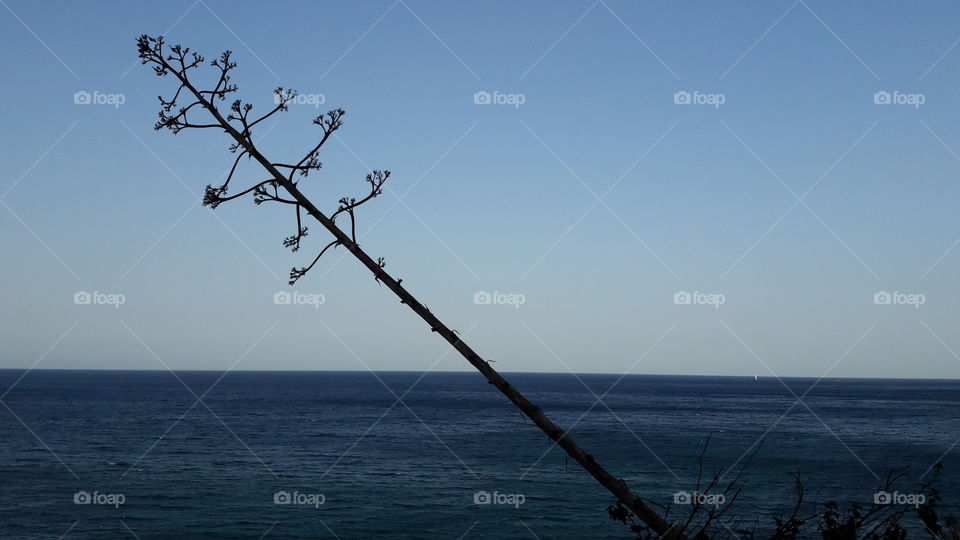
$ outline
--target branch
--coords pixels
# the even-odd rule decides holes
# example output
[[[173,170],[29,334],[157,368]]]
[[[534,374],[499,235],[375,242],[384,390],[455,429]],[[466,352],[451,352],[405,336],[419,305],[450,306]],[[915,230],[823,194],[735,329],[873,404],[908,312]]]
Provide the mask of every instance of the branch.
[[[178,98],[180,91],[185,89],[208,111],[215,121],[233,140],[230,146],[232,153],[241,148],[267,171],[275,183],[254,189],[255,197],[296,205],[303,208],[336,238],[325,247],[309,266],[291,271],[291,284],[303,276],[330,247],[344,245],[375,277],[378,282],[385,285],[426,323],[431,330],[437,333],[454,348],[493,385],[598,482],[614,495],[617,500],[637,516],[655,532],[668,540],[685,540],[685,535],[651,508],[621,480],[611,474],[577,444],[567,433],[548,418],[541,409],[531,402],[401,285],[399,281],[385,271],[383,259],[375,260],[356,243],[352,228],[349,236],[300,191],[292,178],[305,163],[311,163],[330,136],[342,126],[343,109],[335,109],[313,120],[324,131],[321,140],[286,175],[257,149],[250,136],[250,108],[236,100],[231,108],[232,113],[225,118],[215,105],[216,99],[224,100],[226,95],[236,91],[236,86],[229,84],[228,73],[236,66],[226,53],[211,64],[220,70],[220,79],[212,91],[200,91],[191,83],[188,72],[203,60],[197,54],[187,60],[188,49],[169,47],[175,54],[165,57],[163,37],[153,38],[145,35],[136,40],[142,64],[151,64],[157,76],[174,75],[180,84],[173,102]],[[368,176],[372,194],[359,201],[340,202],[348,214],[360,204],[379,194],[380,187],[390,174],[385,170],[379,175],[375,172]],[[187,129],[190,125],[180,126],[177,120],[164,127]],[[280,197],[275,190],[282,187],[291,199]],[[266,192],[267,187],[273,187],[274,194]],[[225,191],[216,195],[221,198]]]

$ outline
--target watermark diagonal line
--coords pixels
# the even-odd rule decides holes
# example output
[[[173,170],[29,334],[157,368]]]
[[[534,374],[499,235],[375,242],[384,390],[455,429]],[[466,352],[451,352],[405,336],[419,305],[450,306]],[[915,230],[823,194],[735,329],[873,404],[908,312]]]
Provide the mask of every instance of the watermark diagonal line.
[[[806,204],[806,202],[801,200],[801,203],[816,220],[842,245],[873,277],[879,281],[881,279],[877,273],[842,239],[823,219]]]
[[[475,279],[480,280],[479,275],[453,250],[428,224],[404,201],[400,199],[400,202],[420,224],[424,226],[430,233]]]
[[[919,80],[923,80],[943,59],[955,49],[960,42],[960,38],[958,38],[925,70],[919,78]]]
[[[806,397],[847,355],[875,328],[879,321],[874,321],[854,342],[850,344],[838,358],[798,397],[792,390],[770,367],[731,327],[721,320],[720,322],[731,335],[759,362],[770,372],[772,376],[792,394],[795,398],[802,399]]]
[[[958,439],[929,467],[927,469],[919,478],[922,479],[933,470],[937,463],[940,463],[943,459],[945,457],[953,451],[953,449],[960,445],[960,439]]]
[[[593,196],[594,200],[581,215],[557,237],[549,247],[519,276],[521,280],[534,269],[598,204],[602,204],[631,235],[635,237],[648,252],[672,275],[679,280],[679,276],[674,271],[622,218],[605,203],[605,197],[671,132],[679,122],[675,121],[650,145],[643,152],[608,188],[598,195],[548,144],[527,124],[521,120],[520,122],[531,135]]]
[[[441,439],[432,430],[407,404],[403,399],[406,395],[414,389],[419,383],[454,347],[449,346],[431,366],[429,370],[421,375],[403,394],[399,396],[359,357],[353,349],[348,346],[325,322],[321,321],[328,330],[357,360],[361,362],[366,370],[377,379],[380,383],[396,400],[379,419],[374,424],[374,426],[394,408],[399,404],[402,405],[446,448],[468,471],[476,477],[476,473],[466,465],[460,457]],[[476,325],[476,321],[467,331],[467,332]],[[366,432],[368,433],[373,426]]]
[[[204,399],[240,361],[248,355],[277,325],[280,321],[276,321],[263,332],[202,394],[198,395],[131,327],[121,320],[121,324],[156,360],[162,364],[167,371],[171,373],[174,377],[195,399],[194,403],[133,463],[121,477],[123,478],[145,457],[150,453],[160,440],[164,439],[167,435],[196,405],[201,404],[275,477],[280,478],[216,413],[212,411]]]
[[[214,416],[217,420],[244,448],[272,474],[275,478],[280,479],[279,475],[269,467],[257,453],[241,438],[237,435],[235,431],[226,424],[223,419],[212,410],[206,402],[200,400],[200,402],[209,413]]]
[[[875,328],[879,321],[874,321],[803,393],[798,396],[793,390],[731,327],[721,320],[721,325],[759,362],[769,371],[772,376],[797,400],[757,439],[748,448],[727,470],[720,478],[724,477],[731,472],[742,459],[747,456],[760,441],[791,411],[800,403],[827,429],[830,434],[840,442],[875,478],[880,479],[847,444],[817,415],[810,408],[804,399],[856,346],[860,344],[867,335]]]
[[[400,402],[399,400],[395,400],[393,404],[389,407],[361,434],[359,438],[354,441],[317,480],[320,481],[324,479],[356,446],[360,444],[373,429],[379,424],[381,420],[389,414]]]
[[[960,236],[921,274],[920,279],[924,279],[960,242]],[[960,156],[924,121],[922,119],[920,122],[929,133],[956,159],[960,162]]]
[[[453,350],[453,346],[449,346],[419,378],[398,397],[363,360],[323,321],[320,321],[327,329],[341,344],[346,349],[363,364],[365,368],[369,372],[395,397],[395,401],[376,419],[346,451],[342,453],[328,469],[321,475],[320,480],[327,476],[360,442],[364,440],[369,433],[398,405],[402,403],[403,398],[417,386],[434,368],[447,354]],[[475,327],[478,322],[476,320],[465,332],[466,335]]]
[[[279,521],[275,521],[259,538],[259,540],[261,540],[269,534],[279,523]]]
[[[803,6],[818,22],[822,26],[875,78],[880,81],[880,77],[876,73],[827,23],[802,0],[796,0],[786,11],[771,24],[755,42],[721,75],[720,80],[724,79],[743,59],[748,54],[782,21],[784,17],[792,11],[799,4]]]
[[[79,120],[68,127],[37,159],[0,195],[0,199],[4,198],[51,152],[79,123]]]
[[[194,401],[161,435],[154,440],[154,441],[141,456],[136,459],[120,477],[121,480],[125,478],[147,455],[151,453],[154,448],[158,445],[160,441],[165,439],[168,434],[199,404],[199,401]]]
[[[195,198],[194,205],[202,200],[201,196],[196,192],[140,137],[122,120],[120,122],[130,133],[175,179]],[[241,238],[213,209],[210,209],[210,214],[228,230],[231,234],[277,281],[282,281],[281,277]],[[192,208],[192,205],[168,230],[164,232],[162,236],[166,236],[174,226],[181,221]],[[159,240],[151,245],[146,252],[139,257],[137,262],[143,259],[159,242]],[[258,139],[257,143],[277,125],[274,122]],[[126,275],[136,264],[136,263],[123,274]],[[227,173],[221,176],[221,179],[225,177]]]
[[[196,191],[188,184],[171,168],[169,164],[156,153],[153,148],[146,143],[127,123],[122,120],[120,120],[121,125],[149,152],[184,188],[185,190],[195,198],[199,197]]]
[[[833,431],[833,429],[816,414],[805,401],[800,400],[800,402],[815,419],[846,449],[876,480],[881,481],[880,477],[872,470],[848,444]]]
[[[429,427],[402,399],[423,377],[422,375],[402,396],[398,396],[390,386],[386,384],[378,374],[370,368],[368,364],[324,321],[320,321],[328,331],[356,360],[360,362],[363,366],[396,400],[377,420],[330,468],[321,478],[324,476],[356,446],[389,412],[399,404],[403,405],[415,418],[422,425],[475,477],[479,478],[477,474]],[[454,348],[450,345],[441,356],[441,359]],[[469,328],[472,328],[477,324],[475,323]]]
[[[603,199],[627,176],[632,172],[635,167],[670,134],[679,123],[679,121],[674,121],[671,125],[654,140],[626,170],[603,192],[601,193],[600,198]]]
[[[397,199],[372,225],[376,225],[392,208],[398,204],[402,204],[418,222],[420,222],[462,266],[478,280],[480,279],[476,272],[429,226],[402,198],[412,189],[412,185],[402,194],[398,196],[389,186],[384,189],[389,192]],[[460,142],[463,138],[478,122],[474,122],[438,159],[417,181],[423,178],[434,166],[441,159],[455,146]],[[338,137],[339,142],[368,170],[373,170],[348,146]],[[331,267],[321,275],[321,278],[333,268]],[[347,254],[344,252],[340,259]],[[368,228],[365,232],[370,232]]]
[[[532,264],[518,277],[522,280],[535,268],[539,265],[539,264],[574,228],[600,203],[600,199],[595,199],[580,216],[563,231],[547,248],[538,258],[534,260]]]
[[[679,321],[675,321],[624,371],[600,396],[601,399],[607,396],[633,368],[649,354],[673,329],[677,325]],[[521,480],[528,474],[546,457],[553,448],[557,446],[557,442],[553,441],[549,446],[539,457],[520,477]],[[565,431],[570,432],[600,403],[595,400],[594,403],[571,424]]]
[[[0,203],[34,238],[76,279],[80,282],[80,278],[76,272],[39,236],[32,228],[1,199],[0,198]]]
[[[762,232],[760,236],[751,243],[731,264],[720,276],[721,280],[733,270],[748,254],[752,252],[755,248],[793,209],[795,207],[800,204],[800,200],[796,198],[787,209],[783,212]]]
[[[63,60],[59,55],[50,48],[44,40],[13,11],[6,2],[0,0],[0,2],[21,25],[68,71],[75,79],[80,80],[80,78]]]
[[[599,199],[600,197],[564,160],[524,121],[520,119],[520,122],[523,126],[554,158],[559,163],[576,179],[588,190],[593,197]],[[621,175],[622,179],[625,175]]]
[[[74,471],[61,459],[59,455],[52,450],[43,439],[38,436],[2,399],[0,402],[10,413],[52,456],[66,468],[75,479],[79,481],[80,479]]]
[[[480,121],[474,121],[471,125],[454,140],[444,151],[439,157],[434,160],[426,170],[411,183],[383,213],[378,218],[368,229],[372,229],[376,224],[380,222],[387,213],[399,204],[399,199],[403,199],[413,189],[446,157],[448,153],[454,149],[474,128]],[[334,134],[334,138],[367,170],[374,170],[340,137]]]
[[[801,205],[874,277],[879,280],[879,276],[805,201],[808,194],[828,176],[838,164],[848,156],[878,124],[880,120],[876,120],[851,144],[834,160],[818,178],[799,195],[727,124],[721,120],[723,126],[791,195],[794,199],[790,206],[743,252],[734,261],[721,275],[721,280],[741,262],[797,205]]]
[[[189,205],[187,209],[142,253],[120,276],[119,280],[123,280],[164,238],[195,208],[199,205],[200,201],[199,199]]]
[[[318,80],[322,80],[331,71],[365,38],[398,3],[400,3],[400,0],[395,0],[358,38],[357,38],[320,76]]]
[[[590,386],[585,383],[582,379],[545,341],[528,326],[525,322],[521,321],[521,323],[554,358],[561,363],[593,397],[596,400],[594,405],[599,404],[603,405],[620,424],[630,432],[633,437],[637,439],[646,450],[672,475],[679,480],[678,476],[642,438],[638,436],[602,398],[596,394]]]
[[[601,203],[608,211],[644,248],[650,254],[672,275],[678,280],[680,280],[679,276],[646,242],[636,233],[634,229],[627,224],[603,199]]]
[[[858,146],[875,127],[879,124],[879,120],[875,120],[865,131],[844,150],[816,180],[816,181],[803,192],[800,197],[802,199],[828,175],[829,175],[838,164],[845,159],[852,150]]]
[[[138,536],[121,518],[120,522],[129,533],[138,540],[140,540],[139,534]]]
[[[205,1],[199,0],[200,4],[242,45],[267,71],[277,79],[280,80],[279,76],[243,39],[238,36],[234,30],[221,19],[209,6]]]
[[[340,537],[322,520],[318,520],[327,530],[332,535],[338,540],[342,537]]]
[[[828,25],[822,20],[816,12],[814,12],[804,0],[798,0],[801,5],[812,15],[864,68],[877,80],[881,79],[864,61],[844,40],[840,38],[838,34]]]
[[[387,192],[395,196],[396,200],[381,213],[359,236],[358,241],[364,239],[387,215],[393,208],[400,204],[400,201],[436,167],[474,128],[480,121],[474,121],[452,144],[448,146],[444,152],[408,187],[398,196],[389,186],[385,186]],[[372,170],[357,153],[338,136],[333,135],[363,167],[368,170]],[[331,263],[320,275],[318,279],[322,279],[339,264],[348,253],[344,252]]]
[[[32,370],[43,360],[47,357],[50,352],[76,327],[80,320],[77,320],[72,323],[33,363],[30,367],[21,374],[0,396],[0,400],[6,397],[8,393],[14,389],[22,380]]]
[[[776,19],[745,51],[726,69],[720,77],[722,81],[734,68],[738,66],[741,61],[784,19],[800,2],[800,0],[796,0],[793,4]]]
[[[61,540],[67,537],[68,534],[75,528],[77,524],[79,524],[80,520],[76,520],[59,538]]]
[[[733,537],[739,540],[743,537],[739,534],[731,528],[729,523],[723,521],[723,525]]]
[[[924,127],[954,158],[960,161],[960,156],[923,120],[920,120],[920,122]]]
[[[271,275],[278,281],[283,281],[281,277],[237,234],[235,230],[226,223],[215,211],[211,209],[210,212],[213,217],[224,226],[224,227]]]
[[[532,536],[538,540],[540,540],[540,537],[522,520],[520,520],[520,522],[524,527]]]
[[[638,41],[647,51],[651,55],[677,80],[681,80],[677,74],[645,41],[628,25],[623,20],[604,0],[600,0],[600,4]]]
[[[761,443],[765,438],[796,406],[800,404],[800,400],[795,400],[777,419],[742,453],[738,459],[734,461],[724,474],[719,477],[718,482],[728,474],[746,457],[750,454],[757,445]]]
[[[960,357],[946,342],[941,339],[939,335],[934,332],[923,320],[920,320],[921,323],[933,337],[935,337],[940,344],[956,359],[960,362]]]
[[[960,242],[960,236],[920,275],[919,280],[924,279],[947,255],[953,251]]]
[[[464,67],[478,82],[480,78],[445,41],[441,39],[433,29],[422,20],[420,16],[416,13],[402,0],[398,0],[400,4],[404,6],[410,14],[414,16],[421,25]]]
[[[473,529],[476,525],[480,523],[479,521],[475,521],[458,539],[459,540],[463,540]]]
[[[471,469],[460,457],[442,438],[437,435],[435,431],[412,410],[407,403],[402,401],[400,402],[429,433],[461,464],[468,472],[476,478],[480,479],[476,472]]]
[[[525,78],[576,26],[600,3],[600,0],[596,0],[593,4],[574,21],[534,62],[523,72],[519,78],[521,80]]]
[[[960,356],[924,321],[921,318],[920,322],[931,335],[958,361],[960,361]],[[960,444],[960,439],[958,439],[920,476],[920,480],[932,471],[936,464],[941,462],[945,456],[947,456],[956,447]]]

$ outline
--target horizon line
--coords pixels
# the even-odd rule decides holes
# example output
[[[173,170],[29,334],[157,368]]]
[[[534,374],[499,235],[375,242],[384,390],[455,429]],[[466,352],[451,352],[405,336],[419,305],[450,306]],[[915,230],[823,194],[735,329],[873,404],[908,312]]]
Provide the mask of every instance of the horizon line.
[[[779,380],[787,379],[838,380],[902,380],[925,381],[960,381],[960,378],[938,377],[900,377],[866,376],[813,376],[795,375],[787,376],[748,374],[686,374],[640,373],[593,372],[547,371],[500,371],[505,375],[513,374],[520,375],[558,375],[591,376],[656,377],[686,377],[749,378]],[[387,369],[377,370],[325,369],[231,369],[226,372],[257,373],[391,373],[427,373],[446,374],[467,373],[482,376],[482,374],[474,370],[399,370]],[[186,372],[209,373],[222,373],[226,370],[210,369],[173,369],[103,368],[30,368],[0,367],[0,372],[11,371],[33,371],[46,372],[69,371],[137,372],[152,373],[181,373]]]

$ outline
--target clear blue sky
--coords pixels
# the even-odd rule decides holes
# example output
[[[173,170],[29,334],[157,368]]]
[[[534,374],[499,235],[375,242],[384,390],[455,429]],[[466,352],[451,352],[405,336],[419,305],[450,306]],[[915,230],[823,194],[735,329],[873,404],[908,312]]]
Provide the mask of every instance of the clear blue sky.
[[[225,135],[214,132],[154,133],[157,94],[169,94],[172,82],[135,63],[135,36],[163,33],[212,57],[224,48],[235,51],[240,96],[265,110],[278,84],[325,97],[324,106],[346,108],[345,126],[323,151],[324,170],[308,180],[307,192],[330,210],[341,196],[362,193],[368,168],[392,169],[388,192],[360,211],[361,243],[436,313],[504,371],[527,371],[954,378],[960,376],[958,325],[960,250],[960,133],[958,89],[960,6],[947,3],[853,2],[436,2],[418,1],[225,3],[32,2],[4,0],[0,13],[3,168],[0,213],[3,367],[174,369],[468,369],[430,330],[353,260],[335,252],[291,290],[325,298],[321,306],[273,304],[291,266],[305,264],[327,238],[314,226],[302,253],[290,254],[279,242],[294,230],[290,210],[242,200],[212,212],[195,204],[204,185],[216,182],[230,164]],[[257,132],[266,151],[278,160],[296,159],[319,135],[309,121],[319,110],[303,103]],[[74,304],[77,291],[124,295],[123,306]],[[679,291],[724,295],[720,307],[673,303]],[[524,295],[522,306],[474,304],[479,291]],[[121,106],[73,103],[78,91],[123,95]],[[897,304],[874,303],[878,291],[922,294],[923,305]],[[478,91],[522,96],[523,105],[473,103]],[[680,90],[721,105],[673,103]],[[879,91],[920,105],[874,103]],[[262,180],[252,168],[243,179]]]

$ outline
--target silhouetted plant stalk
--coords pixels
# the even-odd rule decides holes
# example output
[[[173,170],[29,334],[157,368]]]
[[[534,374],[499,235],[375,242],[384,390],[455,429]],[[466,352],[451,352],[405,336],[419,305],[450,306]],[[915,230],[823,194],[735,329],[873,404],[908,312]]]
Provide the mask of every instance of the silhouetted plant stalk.
[[[220,72],[213,89],[200,89],[190,81],[189,72],[205,63],[203,56],[178,45],[167,46],[163,38],[144,35],[137,39],[138,51],[142,64],[150,64],[158,76],[174,75],[180,84],[171,99],[160,97],[161,109],[155,129],[168,129],[175,134],[187,128],[224,130],[233,140],[229,148],[236,157],[225,181],[219,185],[206,187],[202,204],[214,208],[223,203],[252,193],[255,204],[270,202],[290,205],[296,216],[296,232],[283,240],[283,245],[297,253],[309,229],[302,224],[304,211],[319,222],[334,237],[307,266],[291,269],[289,281],[291,285],[310,271],[326,251],[342,246],[355,256],[373,275],[377,283],[383,283],[482,374],[541,429],[544,433],[616,497],[617,501],[659,536],[674,539],[685,539],[683,532],[653,509],[628,487],[625,481],[612,475],[578,445],[559,427],[434,315],[386,271],[383,257],[375,260],[359,247],[356,240],[356,209],[381,194],[383,185],[390,177],[390,171],[373,171],[365,177],[371,191],[360,199],[345,197],[340,199],[338,208],[328,216],[301,192],[298,185],[310,172],[322,168],[317,153],[342,124],[343,109],[335,109],[313,120],[323,133],[320,141],[295,163],[275,162],[264,156],[252,140],[252,129],[268,118],[288,109],[288,105],[297,95],[294,90],[275,88],[276,106],[260,117],[251,117],[252,104],[233,100],[226,115],[216,106],[238,90],[229,73],[237,66],[228,50],[208,64]],[[240,161],[244,158],[255,160],[266,172],[269,178],[232,194],[228,194]],[[344,231],[334,221],[343,214],[350,219],[349,231]],[[197,123],[194,118],[205,110],[213,120]]]

